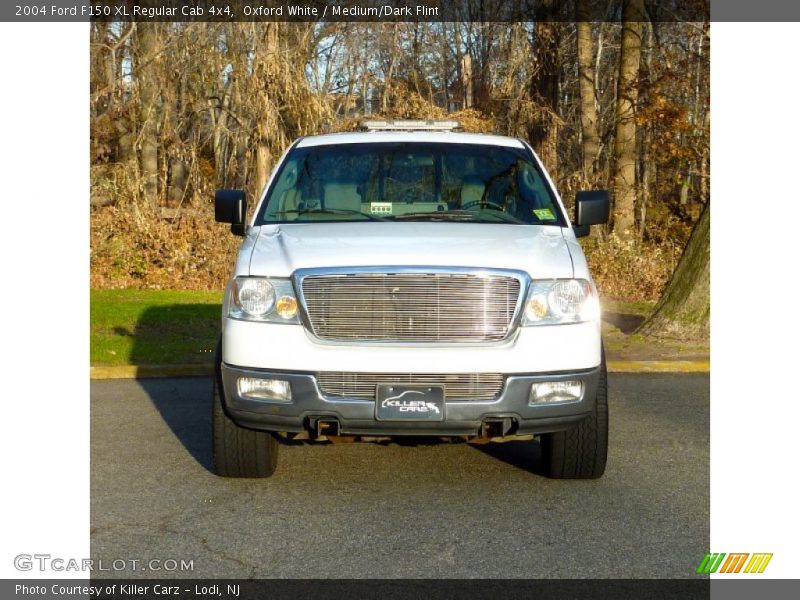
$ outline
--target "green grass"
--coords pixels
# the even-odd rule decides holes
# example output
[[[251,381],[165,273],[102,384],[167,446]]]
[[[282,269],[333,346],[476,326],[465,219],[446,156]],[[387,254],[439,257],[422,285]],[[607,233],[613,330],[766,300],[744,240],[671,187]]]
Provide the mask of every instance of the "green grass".
[[[92,365],[119,365],[124,364],[145,365],[194,364],[211,363],[220,329],[220,317],[222,292],[120,289],[116,290],[90,290],[90,359]]]
[[[634,302],[628,302],[602,297],[601,304],[604,311],[640,316],[644,317],[649,316],[655,307],[656,303],[644,301]]]
[[[603,336],[606,353],[610,359],[635,360],[704,360],[708,358],[710,350],[708,342],[688,343],[680,340],[648,338],[636,332],[637,327],[650,315],[655,307],[656,302],[625,302],[612,299],[602,298],[601,303],[603,310]]]

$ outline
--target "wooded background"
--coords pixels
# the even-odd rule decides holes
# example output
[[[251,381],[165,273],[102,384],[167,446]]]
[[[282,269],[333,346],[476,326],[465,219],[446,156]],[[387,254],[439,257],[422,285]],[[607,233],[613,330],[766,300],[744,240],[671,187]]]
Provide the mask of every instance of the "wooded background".
[[[626,0],[619,21],[593,22],[579,20],[586,0],[576,0],[577,21],[530,23],[93,23],[91,29],[91,280],[94,287],[223,288],[239,241],[213,221],[213,190],[220,187],[243,188],[256,199],[281,153],[298,136],[353,129],[364,116],[404,118],[456,118],[470,131],[493,132],[527,138],[542,159],[570,210],[577,190],[608,187],[614,200],[612,224],[582,241],[602,295],[623,300],[659,300],[683,252],[695,224],[709,204],[709,23],[648,22],[642,0]],[[701,258],[683,278],[689,296],[696,277],[708,280],[707,233],[700,235]]]

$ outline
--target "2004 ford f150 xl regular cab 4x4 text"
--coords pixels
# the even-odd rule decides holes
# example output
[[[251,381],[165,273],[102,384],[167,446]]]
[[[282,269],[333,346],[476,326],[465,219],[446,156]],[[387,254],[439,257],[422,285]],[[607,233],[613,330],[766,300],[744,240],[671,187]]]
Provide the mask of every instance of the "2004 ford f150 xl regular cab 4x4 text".
[[[570,223],[563,204],[541,162],[527,143],[510,137],[454,132],[455,122],[365,121],[366,131],[305,137],[294,142],[279,162],[258,203],[250,224],[245,224],[246,200],[242,190],[218,190],[214,216],[245,237],[224,295],[221,339],[217,354],[213,409],[213,443],[216,472],[222,476],[265,477],[275,472],[280,444],[277,437],[456,435],[471,441],[513,436],[539,437],[544,468],[552,478],[596,478],[604,473],[607,448],[607,389],[597,292],[576,237],[608,219],[609,199],[605,190],[577,194],[574,224]]]

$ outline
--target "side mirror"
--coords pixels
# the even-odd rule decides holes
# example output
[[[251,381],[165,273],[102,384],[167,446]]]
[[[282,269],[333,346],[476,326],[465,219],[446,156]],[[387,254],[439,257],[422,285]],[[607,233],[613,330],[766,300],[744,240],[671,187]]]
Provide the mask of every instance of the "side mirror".
[[[245,233],[245,222],[247,205],[245,192],[241,190],[220,189],[216,191],[215,198],[215,222],[231,223],[231,232],[242,237]]]
[[[573,225],[573,232],[576,238],[585,237],[590,234],[590,225]]]
[[[610,197],[607,190],[594,190],[592,191],[581,191],[576,194],[574,229],[576,237],[580,237],[588,235],[590,225],[603,224],[608,222],[610,209]]]

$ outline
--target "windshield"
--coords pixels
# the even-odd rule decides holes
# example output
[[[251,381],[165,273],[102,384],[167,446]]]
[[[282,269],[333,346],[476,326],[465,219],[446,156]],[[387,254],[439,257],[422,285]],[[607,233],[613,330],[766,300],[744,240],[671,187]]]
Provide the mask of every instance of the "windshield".
[[[390,143],[381,142],[316,146],[292,149],[274,180],[255,224],[320,221],[443,221],[550,225],[565,226],[566,222],[547,183],[529,153],[524,149],[490,145],[412,142]]]

